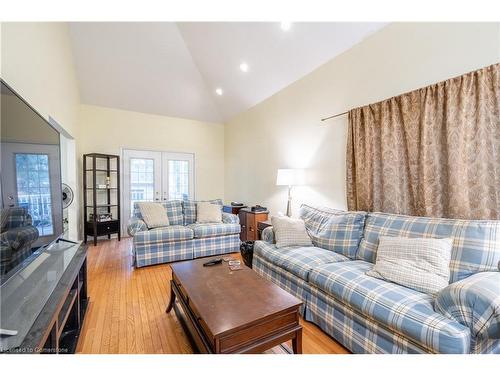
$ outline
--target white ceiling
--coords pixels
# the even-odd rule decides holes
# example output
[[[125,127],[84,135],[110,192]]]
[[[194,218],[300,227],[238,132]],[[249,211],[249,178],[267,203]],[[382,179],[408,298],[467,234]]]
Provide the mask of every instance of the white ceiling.
[[[293,23],[289,31],[283,31],[278,23],[226,23],[222,22],[176,23],[70,23],[70,29],[82,103],[149,113],[214,122],[222,122],[262,101],[354,45],[369,35],[383,27],[385,23]],[[249,64],[249,72],[243,73],[239,68],[241,61]],[[214,92],[219,86],[225,93],[220,97]]]

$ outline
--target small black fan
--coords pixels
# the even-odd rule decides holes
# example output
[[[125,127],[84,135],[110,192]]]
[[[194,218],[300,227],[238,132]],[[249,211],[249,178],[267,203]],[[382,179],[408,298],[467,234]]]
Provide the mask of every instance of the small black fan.
[[[67,184],[63,183],[62,186],[62,196],[63,208],[65,209],[70,206],[73,201],[74,197],[74,195],[73,191]]]

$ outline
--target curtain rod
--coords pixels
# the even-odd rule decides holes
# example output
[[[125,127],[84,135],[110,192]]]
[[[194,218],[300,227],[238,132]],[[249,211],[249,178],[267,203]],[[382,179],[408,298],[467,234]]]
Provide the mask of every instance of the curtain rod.
[[[324,118],[321,119],[321,121],[324,121],[334,118],[345,115],[349,113],[349,111],[347,111],[337,114]]]
[[[459,76],[453,77],[446,80],[443,80],[433,84],[423,87],[425,88],[432,87],[444,82],[447,82],[457,78],[465,76],[470,74],[479,72],[483,70],[490,69],[491,69],[499,64],[497,63],[481,68],[471,72],[465,73]],[[345,115],[349,113],[349,111],[345,111],[345,112],[340,113],[326,117],[327,118],[322,118],[321,121],[325,121],[338,117]],[[410,93],[414,91],[420,90],[421,88],[413,90],[391,97],[391,99],[394,98]],[[385,101],[390,99],[386,99],[382,101]]]

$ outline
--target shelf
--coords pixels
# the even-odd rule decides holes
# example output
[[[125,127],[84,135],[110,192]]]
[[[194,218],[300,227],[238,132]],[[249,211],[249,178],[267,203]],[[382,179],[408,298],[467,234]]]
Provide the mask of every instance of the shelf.
[[[97,190],[104,190],[102,191],[111,190],[115,190],[119,188],[116,187],[113,187],[109,188],[95,188],[96,191]],[[90,191],[95,190],[92,188],[86,188],[88,190],[92,190]]]
[[[118,207],[118,205],[116,204],[102,204],[98,205],[95,205],[97,206],[91,205],[87,205],[86,208],[92,208],[93,210],[94,206],[96,208],[107,208]]]
[[[97,237],[106,235],[117,234],[120,240],[120,222],[119,218],[121,209],[120,198],[121,189],[119,176],[121,175],[120,166],[120,157],[117,155],[110,155],[98,153],[92,153],[90,154],[85,154],[83,160],[83,178],[84,184],[83,188],[84,226],[84,241],[86,244],[88,235],[94,237],[94,244],[97,244]],[[104,221],[97,221],[97,217],[104,217],[99,213],[107,213],[119,219]],[[92,214],[96,218],[96,222],[88,220]]]
[[[99,224],[103,225],[105,224],[114,223],[118,222],[118,219],[111,219],[113,220],[100,221],[96,221],[97,224],[99,225]],[[89,224],[93,225],[93,221],[89,220],[85,221]]]
[[[96,172],[118,172],[118,170],[113,170],[115,169],[111,170],[111,168],[109,171],[106,169],[95,169]],[[84,171],[88,172],[92,172],[95,170],[91,169],[88,169]]]
[[[58,334],[62,334],[62,332],[70,314],[73,309],[77,296],[77,289],[72,289],[69,293],[59,313],[58,320],[59,331]]]

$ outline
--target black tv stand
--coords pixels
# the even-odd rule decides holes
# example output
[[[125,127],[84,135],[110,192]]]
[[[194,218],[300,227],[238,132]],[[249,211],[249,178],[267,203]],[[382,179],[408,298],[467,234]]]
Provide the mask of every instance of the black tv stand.
[[[87,293],[87,245],[63,239],[58,240],[62,242],[60,246],[64,243],[74,243],[77,249],[49,297],[47,301],[22,340],[20,344],[5,351],[5,353],[25,353],[32,354],[36,353],[49,354],[71,354],[75,352],[89,300]],[[52,249],[57,253],[58,249]]]

